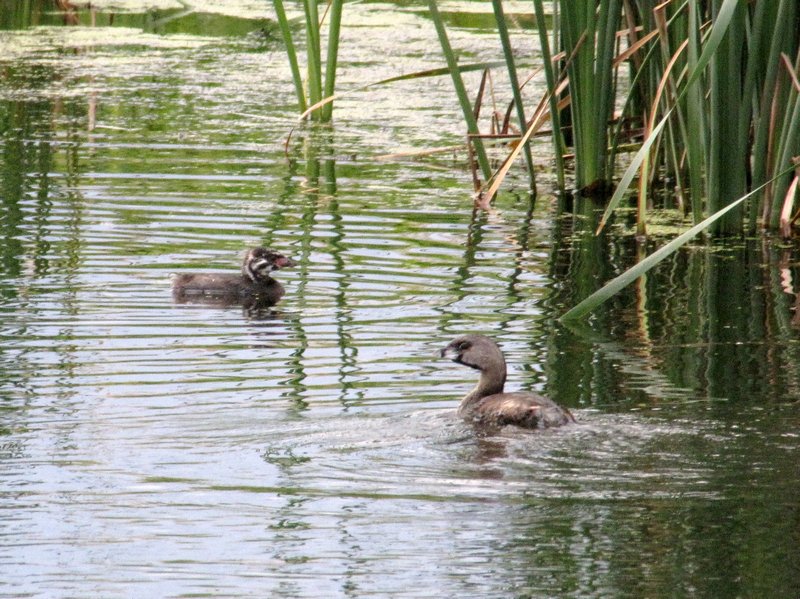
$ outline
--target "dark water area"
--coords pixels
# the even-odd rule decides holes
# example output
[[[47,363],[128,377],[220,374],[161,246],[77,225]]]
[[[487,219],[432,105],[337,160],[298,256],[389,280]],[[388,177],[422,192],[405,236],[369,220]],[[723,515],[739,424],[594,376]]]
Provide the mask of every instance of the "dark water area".
[[[142,11],[135,2],[99,3],[66,16],[47,3],[0,4],[0,597],[160,596],[403,597],[797,597],[800,593],[800,254],[797,243],[759,237],[687,246],[595,312],[585,323],[567,327],[557,316],[668,239],[660,234],[639,245],[623,215],[600,237],[593,234],[603,206],[556,197],[546,142],[536,148],[540,194],[533,202],[518,171],[489,212],[473,210],[464,152],[386,159],[385,155],[462,144],[463,132],[449,80],[407,81],[347,96],[337,102],[333,128],[298,127],[285,154],[283,144],[297,118],[293,90],[268,3],[238,0],[202,10],[162,0]],[[475,383],[474,372],[437,357],[437,351],[465,331],[488,334],[500,342],[510,367],[507,388],[541,391],[574,411],[578,425],[534,433],[511,429],[483,438],[455,417],[457,402]],[[343,90],[404,72],[441,67],[434,32],[420,3],[346,5],[339,84]],[[266,311],[173,302],[170,277],[179,272],[236,271],[243,249],[263,244],[292,256],[300,264],[277,274],[288,291],[280,304]],[[449,6],[453,45],[470,48],[470,59],[496,59],[501,49],[485,22],[485,2]],[[520,51],[534,52],[533,33],[519,36]]]

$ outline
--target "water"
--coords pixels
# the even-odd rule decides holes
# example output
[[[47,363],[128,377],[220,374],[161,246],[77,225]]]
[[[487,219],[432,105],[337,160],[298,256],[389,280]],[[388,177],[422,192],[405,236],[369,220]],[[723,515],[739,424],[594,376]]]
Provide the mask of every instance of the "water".
[[[353,95],[337,103],[335,129],[295,132],[287,159],[281,146],[294,120],[294,102],[284,58],[275,42],[252,32],[268,25],[262,4],[241,2],[213,14],[186,14],[167,4],[146,14],[97,12],[80,11],[81,27],[61,27],[59,15],[38,14],[40,28],[6,20],[0,33],[2,192],[0,295],[0,596],[565,597],[621,596],[796,597],[800,588],[798,529],[798,255],[796,245],[754,241],[686,249],[597,312],[586,327],[569,329],[554,321],[560,313],[636,260],[636,243],[619,219],[611,235],[592,237],[599,209],[579,202],[560,217],[561,200],[543,194],[532,204],[519,174],[489,213],[471,211],[469,175],[452,152],[421,160],[377,160],[382,154],[458,144],[463,137],[448,81],[408,82]],[[490,334],[503,345],[510,367],[508,387],[542,390],[574,411],[580,425],[536,434],[510,430],[484,439],[454,417],[457,402],[475,380],[474,372],[436,358],[437,350],[466,330]],[[341,87],[439,65],[433,27],[415,5],[348,4]],[[300,261],[298,268],[279,272],[288,294],[274,310],[256,311],[172,302],[170,274],[183,271],[235,270],[243,248],[268,244]],[[492,32],[467,26],[452,30],[454,44],[469,44],[478,59],[497,56]],[[378,51],[392,35],[399,41],[394,64]],[[536,162],[548,164],[543,145]]]

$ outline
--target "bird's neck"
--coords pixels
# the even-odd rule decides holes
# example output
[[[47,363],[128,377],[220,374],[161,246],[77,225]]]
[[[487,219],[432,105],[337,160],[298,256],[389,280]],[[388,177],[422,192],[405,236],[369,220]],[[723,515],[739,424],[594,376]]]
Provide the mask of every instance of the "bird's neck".
[[[242,270],[242,274],[245,279],[251,283],[257,285],[265,285],[270,284],[274,282],[274,280],[268,273],[264,273],[257,271],[244,267]]]
[[[458,410],[459,414],[464,415],[471,413],[480,401],[485,397],[503,392],[506,375],[504,367],[501,371],[490,371],[486,370],[482,371],[480,379],[475,387],[462,400]]]

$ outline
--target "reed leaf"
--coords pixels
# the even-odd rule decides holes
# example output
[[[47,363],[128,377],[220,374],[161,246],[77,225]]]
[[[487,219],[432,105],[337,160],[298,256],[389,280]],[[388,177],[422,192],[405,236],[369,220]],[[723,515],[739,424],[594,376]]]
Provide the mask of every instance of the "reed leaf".
[[[594,0],[560,0],[560,27],[564,48],[568,51],[578,47],[579,38],[587,38],[576,53],[575,58],[567,67],[571,102],[570,112],[575,152],[575,171],[576,185],[580,190],[600,184],[605,187],[609,154],[607,126],[610,121],[616,92],[612,67],[617,27],[621,12],[621,0],[610,0],[598,3]]]
[[[768,31],[770,12],[775,9],[777,2],[760,2],[755,4],[753,17],[750,26],[751,32],[747,39],[748,47],[747,63],[742,91],[742,96],[745,100],[740,115],[738,126],[740,130],[739,137],[748,138],[751,132],[753,121],[753,108],[757,103],[757,86],[765,71],[763,63],[764,57],[768,55],[768,42],[772,34]]]
[[[798,57],[798,65],[793,67],[787,56],[782,54],[782,61],[788,82],[787,102],[782,106],[782,120],[781,125],[775,132],[776,141],[775,146],[775,168],[780,168],[784,165],[791,163],[792,157],[800,154],[800,92],[800,84],[797,79],[796,69],[800,70],[800,51]],[[779,227],[782,208],[787,191],[789,183],[786,179],[779,179],[771,190],[772,200],[771,217],[769,223],[772,229]]]
[[[704,182],[703,177],[705,161],[705,149],[708,145],[705,124],[706,111],[704,94],[698,77],[694,80],[686,84],[686,94],[684,108],[686,112],[686,124],[688,132],[686,136],[686,157],[689,185],[689,195],[693,222],[698,223],[702,220],[703,212],[703,196]],[[688,34],[687,67],[690,73],[697,70],[701,46],[700,33],[700,22],[699,7],[693,2],[688,5]]]
[[[527,127],[527,124],[521,92],[521,87],[518,80],[516,67],[513,52],[502,6],[502,0],[492,0],[492,4],[508,72],[509,80],[511,87],[519,123],[520,131],[524,131]],[[524,144],[524,151],[526,162],[528,169],[531,190],[535,193],[536,189],[535,175],[530,146],[527,142]]]
[[[331,0],[330,13],[329,30],[327,44],[327,55],[325,67],[325,76],[323,92],[323,97],[330,97],[334,94],[340,34],[340,29],[343,6],[343,0]],[[323,122],[331,121],[333,108],[333,102],[326,104],[322,112],[321,118]]]
[[[767,179],[772,163],[768,160],[772,126],[771,114],[773,103],[777,96],[778,78],[780,71],[780,56],[786,49],[788,27],[797,19],[797,0],[778,0],[776,7],[774,2],[764,3],[775,9],[774,17],[759,25],[759,30],[763,35],[767,31],[770,42],[766,60],[762,68],[761,92],[759,98],[760,109],[754,120],[754,140],[751,154],[759,159],[753,161],[752,181],[755,186]],[[767,197],[762,198],[761,215],[765,222],[769,222],[771,205]],[[751,212],[755,217],[755,206]]]
[[[538,131],[546,120],[546,107],[552,103],[552,98],[562,94],[569,83],[569,79],[564,78],[555,89],[549,89],[535,111],[527,129],[517,144],[506,158],[501,166],[486,183],[491,183],[488,189],[484,188],[479,195],[481,207],[486,207],[497,192],[511,166],[518,156],[521,149],[533,134]],[[585,32],[577,42],[570,55],[566,59],[565,72],[586,40]],[[555,112],[557,114],[569,105],[571,98],[569,96],[556,105]],[[554,123],[553,128],[558,127]]]
[[[471,142],[484,178],[488,180],[492,174],[490,165],[482,141],[476,137],[479,133],[477,122],[458,67],[458,63],[449,41],[446,30],[435,0],[428,0],[429,11],[435,26],[442,49],[462,111],[469,135],[473,136]]]
[[[319,24],[319,18],[316,0],[303,0],[306,29],[308,84],[309,102],[313,104],[319,101],[322,97],[322,82],[321,75],[322,71],[321,58]],[[322,114],[315,112],[316,118],[320,118]]]
[[[332,96],[335,84],[343,0],[330,0],[326,10],[326,15],[330,14],[327,54],[326,55],[324,88],[322,74],[323,69],[320,31],[322,22],[319,18],[317,0],[303,0],[302,4],[304,13],[306,41],[307,78],[305,83],[301,75],[295,46],[284,5],[282,0],[272,0],[285,46],[300,111],[304,118],[310,114],[316,120],[326,122],[332,118],[332,104],[325,105],[324,110],[308,110],[309,104],[316,107],[322,98]]]
[[[746,3],[739,2],[734,5],[730,15],[730,25],[709,65],[710,141],[706,183],[706,199],[709,212],[716,212],[732,198],[738,197],[747,190],[747,138],[740,137],[739,121],[743,103],[747,102],[742,96],[744,38]],[[729,235],[742,231],[742,212],[735,212],[715,222],[713,229],[716,234]]]
[[[605,225],[610,215],[616,208],[648,155],[652,146],[657,140],[667,121],[677,105],[693,84],[702,76],[705,69],[711,61],[725,34],[732,19],[738,0],[724,0],[722,4],[695,66],[689,73],[688,80],[680,91],[675,103],[665,113],[657,125],[652,128],[649,134],[625,171],[610,200],[597,231],[599,232]],[[647,176],[645,172],[641,176]]]
[[[307,106],[302,76],[301,76],[294,43],[286,14],[282,0],[273,0],[273,5],[275,9],[277,19],[286,50],[299,107],[301,114],[306,111]]]
[[[494,174],[490,180],[491,184],[488,189],[481,191],[480,195],[482,199],[481,206],[485,208],[488,203],[496,194],[508,171],[522,149],[534,133],[540,129],[546,119],[547,113],[545,107],[547,103],[543,101],[539,106],[531,120],[531,123],[512,151],[506,158],[500,168]]]
[[[548,91],[548,101],[550,112],[551,127],[558,185],[559,189],[565,189],[564,151],[565,146],[563,137],[559,126],[560,116],[558,105],[558,99],[554,91],[556,87],[556,76],[549,43],[543,6],[543,0],[533,0],[537,28],[539,36],[544,71]]]

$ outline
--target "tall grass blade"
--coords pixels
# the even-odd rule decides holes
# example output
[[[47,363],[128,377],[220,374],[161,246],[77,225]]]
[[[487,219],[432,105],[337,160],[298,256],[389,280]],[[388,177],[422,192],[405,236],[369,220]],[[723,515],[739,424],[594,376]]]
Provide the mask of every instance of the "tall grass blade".
[[[494,13],[508,71],[509,81],[511,86],[518,119],[519,123],[520,131],[524,131],[527,127],[527,125],[521,91],[521,87],[518,80],[516,66],[507,26],[501,0],[492,0]],[[536,189],[535,175],[531,151],[529,143],[524,143],[524,151],[526,162],[528,169],[531,190],[535,193]]]
[[[710,148],[707,168],[706,191],[708,210],[711,214],[717,211],[733,198],[738,197],[747,190],[747,136],[740,138],[740,114],[749,99],[742,98],[744,36],[746,3],[738,2],[730,13],[730,25],[709,65],[710,81],[709,89],[710,113]],[[742,212],[734,212],[716,222],[712,228],[715,234],[729,235],[742,231]]]
[[[592,105],[586,107],[593,115],[592,121],[595,150],[596,172],[594,181],[603,182],[603,189],[607,189],[610,182],[607,178],[610,173],[608,148],[609,144],[608,126],[613,116],[613,109],[616,98],[616,82],[613,65],[616,46],[616,33],[621,17],[622,0],[607,0],[600,3],[600,10],[598,16],[598,25],[595,76],[598,82],[593,87]]]
[[[323,97],[330,97],[334,94],[339,45],[341,20],[343,7],[343,0],[332,0],[331,5],[329,27],[329,31],[327,43],[327,55],[325,67],[325,76],[323,92]],[[326,104],[322,111],[321,120],[328,123],[332,117],[333,103]]]
[[[316,110],[327,105],[335,100],[367,89],[374,86],[383,85],[399,81],[409,80],[421,78],[441,76],[450,74],[449,68],[443,68],[432,69],[396,76],[373,82],[339,93],[331,95],[308,107],[302,112],[298,118],[298,122],[302,121],[309,115]],[[505,65],[503,61],[476,63],[457,67],[460,72],[465,72],[485,69]],[[296,125],[290,129],[284,144],[284,148],[288,153],[288,147]]]
[[[685,100],[686,122],[688,133],[686,137],[686,158],[689,181],[689,195],[693,222],[698,223],[703,219],[703,190],[704,186],[703,175],[705,163],[705,147],[707,147],[707,132],[705,126],[706,109],[704,95],[699,79],[686,84],[686,96]],[[701,45],[700,34],[700,21],[699,8],[694,1],[688,4],[688,38],[687,67],[690,73],[696,70],[699,59]]]
[[[616,93],[612,63],[615,45],[615,35],[621,14],[621,0],[608,0],[599,3],[594,0],[560,0],[560,26],[564,48],[569,51],[577,47],[581,36],[587,39],[576,53],[575,59],[567,66],[571,104],[570,112],[575,152],[575,172],[576,186],[580,189],[596,187],[605,188],[608,158],[608,135],[607,130]]]
[[[791,164],[792,158],[800,154],[800,83],[794,70],[800,68],[800,64],[793,67],[787,56],[782,54],[782,60],[787,76],[789,89],[787,103],[782,107],[783,119],[781,125],[775,132],[776,139],[775,148],[775,168],[780,168],[787,164]],[[771,190],[772,200],[771,217],[769,222],[770,228],[779,228],[781,210],[789,183],[785,178],[777,181]],[[798,58],[798,63],[800,63],[800,52]]]
[[[791,24],[797,17],[797,0],[778,0],[776,9],[774,2],[768,4],[770,9],[775,8],[775,16],[770,22],[772,26],[768,32],[770,41],[768,55],[763,67],[760,100],[760,110],[755,119],[753,148],[751,153],[760,159],[754,160],[752,179],[754,186],[768,179],[770,164],[766,158],[769,153],[769,147],[771,132],[771,116],[772,104],[778,88],[778,78],[780,70],[780,56],[789,37],[786,33]],[[762,209],[762,218],[768,223],[770,206],[765,200]]]
[[[321,60],[320,35],[319,29],[320,27],[316,0],[304,0],[303,4],[306,20],[307,63],[308,77],[309,103],[314,104],[319,102],[322,98]],[[321,118],[321,113],[315,112],[311,115],[318,120]]]
[[[446,30],[435,0],[428,0],[428,6],[448,67],[467,127],[469,135],[475,136],[479,134],[477,122],[474,116],[471,104],[458,68],[458,64],[449,41]],[[492,176],[491,168],[482,141],[474,136],[472,142],[481,171],[486,181]]]
[[[542,126],[546,119],[545,102],[542,102],[531,120],[530,124],[516,146],[506,158],[501,166],[490,180],[491,184],[487,190],[481,193],[483,200],[481,204],[483,207],[494,197],[503,181],[508,171],[524,146],[535,132]]]
[[[520,139],[516,146],[505,160],[501,167],[490,179],[491,184],[487,191],[481,192],[482,199],[481,206],[485,206],[493,198],[511,166],[519,154],[521,149],[534,133],[538,131],[546,120],[546,109],[552,97],[562,94],[569,83],[569,79],[565,79],[553,90],[548,90],[538,106],[525,133]],[[586,39],[585,33],[579,39],[570,56],[566,57],[565,71],[568,68]],[[556,113],[558,113],[571,103],[569,96],[556,106]]]
[[[294,43],[282,0],[273,0],[273,5],[275,9],[278,22],[286,50],[299,107],[301,114],[306,111],[307,106],[302,76],[301,76]]]
[[[739,0],[723,0],[715,21],[707,38],[701,54],[698,59],[694,69],[690,72],[686,83],[680,92],[675,104],[667,110],[657,125],[651,129],[650,134],[625,171],[610,200],[597,231],[602,230],[610,215],[614,211],[629,187],[634,178],[672,113],[691,85],[699,79],[712,59],[724,36],[732,19]],[[642,176],[647,176],[643,172]]]
[[[321,100],[317,103],[307,108],[306,112],[300,115],[299,119],[301,120],[307,116],[310,112],[328,104],[333,101],[357,92],[363,91],[372,87],[400,81],[404,81],[416,79],[441,76],[450,74],[449,68],[444,68],[430,69],[396,76],[365,84],[327,97]],[[479,70],[483,70],[504,65],[504,61],[495,61],[491,62],[484,62],[465,65],[459,65],[458,69],[460,73]]]
[[[539,36],[545,77],[548,89],[551,126],[555,158],[558,189],[565,190],[564,149],[565,145],[559,124],[560,120],[557,97],[555,92],[556,86],[556,77],[548,37],[543,4],[543,0],[533,0],[537,28]]]

